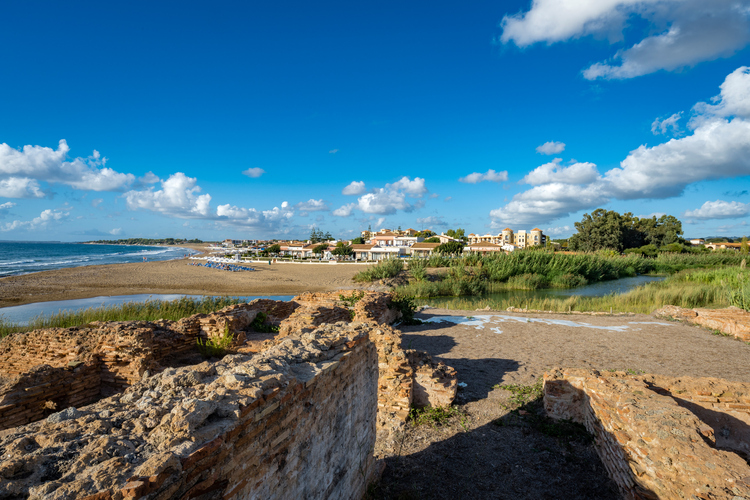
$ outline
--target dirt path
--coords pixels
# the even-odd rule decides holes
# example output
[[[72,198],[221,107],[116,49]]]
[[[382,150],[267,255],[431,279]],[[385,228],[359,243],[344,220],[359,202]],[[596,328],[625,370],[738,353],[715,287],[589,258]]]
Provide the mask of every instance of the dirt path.
[[[609,316],[522,314],[499,312],[467,312],[429,309],[416,316],[428,323],[402,328],[404,346],[427,352],[457,369],[459,381],[466,384],[460,391],[456,402],[466,417],[453,417],[446,427],[413,426],[408,428],[401,447],[386,459],[387,469],[374,498],[405,498],[610,499],[618,496],[586,436],[572,427],[551,424],[544,416],[539,403],[532,402],[512,413],[511,392],[495,387],[499,384],[533,385],[546,370],[553,367],[587,367],[602,370],[629,370],[677,376],[708,376],[750,382],[750,346],[730,338],[713,335],[707,330],[645,315]]]

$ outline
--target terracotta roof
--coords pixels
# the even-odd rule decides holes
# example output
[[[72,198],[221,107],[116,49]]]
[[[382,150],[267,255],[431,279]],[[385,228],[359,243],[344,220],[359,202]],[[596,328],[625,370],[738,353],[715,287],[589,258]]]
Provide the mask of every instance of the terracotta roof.
[[[496,244],[492,243],[477,243],[469,245],[469,248],[476,247],[494,247],[501,248],[501,245]]]
[[[413,249],[433,249],[440,245],[440,243],[433,243],[420,242],[416,243],[409,248]]]
[[[542,230],[538,228],[534,228],[534,229],[531,230],[533,231],[537,231],[541,232]]]
[[[506,228],[502,231],[504,232],[505,231],[511,231],[512,233],[512,229],[508,228]]]
[[[355,245],[351,245],[352,250],[355,251],[369,250],[373,248],[375,245],[371,244],[353,244]]]

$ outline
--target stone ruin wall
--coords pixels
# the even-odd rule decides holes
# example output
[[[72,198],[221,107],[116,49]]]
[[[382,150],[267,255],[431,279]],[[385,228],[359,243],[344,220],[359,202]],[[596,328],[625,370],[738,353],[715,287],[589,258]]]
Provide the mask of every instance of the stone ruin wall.
[[[629,375],[623,372],[600,373],[594,370],[574,369],[567,370],[558,369],[545,373],[544,396],[545,409],[550,418],[569,419],[582,424],[594,435],[597,451],[610,476],[617,484],[624,497],[630,499],[675,498],[730,499],[750,498],[750,446],[750,384],[711,378],[678,378],[655,375]]]
[[[379,470],[372,452],[376,437],[377,355],[375,345],[368,340],[370,326],[360,323],[349,325],[327,325],[298,337],[288,337],[258,355],[230,355],[217,362],[167,370],[139,381],[121,393],[79,409],[70,408],[35,423],[5,431],[0,439],[0,498],[120,500],[126,498],[166,499],[171,498],[361,498]]]
[[[736,307],[732,307],[721,309],[701,309],[703,308],[689,309],[682,308],[675,306],[666,306],[653,313],[658,317],[681,320],[730,335],[745,342],[750,342],[750,312],[748,312]]]
[[[0,435],[18,435],[14,427],[48,417],[46,421],[29,425],[26,434],[9,447],[20,449],[18,442],[34,442],[34,435],[60,417],[59,410],[73,411],[107,396],[114,395],[95,404],[97,414],[108,415],[120,404],[135,400],[127,394],[143,390],[143,385],[172,375],[181,355],[195,355],[195,337],[215,337],[230,331],[234,337],[233,350],[243,355],[269,356],[278,349],[321,330],[334,331],[350,329],[365,331],[377,358],[376,393],[373,404],[376,409],[373,424],[381,447],[388,447],[405,424],[412,404],[419,406],[451,404],[456,392],[456,371],[442,363],[435,363],[426,354],[401,348],[401,333],[387,325],[400,315],[390,307],[390,295],[376,292],[341,291],[328,293],[305,294],[287,302],[260,299],[247,304],[230,306],[214,313],[197,315],[177,321],[94,323],[85,328],[53,329],[13,335],[0,340],[0,425],[9,430],[0,431]],[[134,417],[135,431],[147,451],[151,449],[145,438],[164,416],[148,409],[153,396],[137,400],[148,416],[136,418],[131,414],[107,418],[113,433],[119,421],[123,430]],[[266,313],[268,322],[279,326],[279,334],[255,333],[249,326],[260,311]],[[14,478],[33,476],[37,482],[45,477],[31,474],[28,469],[17,464],[0,469],[0,476],[14,484]],[[200,409],[174,407],[171,411],[184,413],[187,420],[204,420]],[[153,485],[162,481],[160,473],[144,473],[138,477],[150,477],[144,491],[161,491]],[[343,393],[321,387],[322,393],[316,395],[337,398]],[[254,413],[259,429],[273,424],[274,420],[262,420]],[[127,443],[120,456],[145,457],[134,453]],[[109,427],[92,417],[85,416],[96,429]],[[257,484],[273,484],[277,477],[271,474]],[[311,403],[296,399],[294,404],[309,410]],[[234,436],[229,436],[223,447],[235,446]],[[53,466],[52,479],[63,473]],[[346,303],[342,297],[354,295],[356,300]],[[109,477],[103,468],[94,475]],[[127,388],[125,396],[114,394]]]

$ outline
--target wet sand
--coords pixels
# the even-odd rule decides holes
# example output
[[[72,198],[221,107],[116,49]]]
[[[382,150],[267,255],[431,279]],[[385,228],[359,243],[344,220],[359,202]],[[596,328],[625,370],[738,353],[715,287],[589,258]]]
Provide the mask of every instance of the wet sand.
[[[181,294],[242,296],[249,295],[296,295],[301,293],[355,287],[352,277],[366,266],[355,264],[247,264],[257,270],[253,272],[232,272],[190,265],[191,259],[79,267],[48,271],[0,279],[0,307],[4,307],[39,302],[87,298],[101,296],[144,294]]]

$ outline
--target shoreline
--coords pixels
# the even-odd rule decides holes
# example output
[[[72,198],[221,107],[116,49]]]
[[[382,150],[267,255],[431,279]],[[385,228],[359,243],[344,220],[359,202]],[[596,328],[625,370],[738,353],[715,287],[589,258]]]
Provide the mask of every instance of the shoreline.
[[[190,265],[190,258],[179,258],[174,260],[84,266],[37,272],[0,278],[0,308],[34,303],[108,296],[154,294],[216,295],[232,296],[299,295],[300,293],[352,288],[359,288],[351,278],[363,268],[359,266],[335,265],[318,265],[302,266],[280,263],[269,265],[257,264],[253,266],[257,271],[232,272]],[[201,244],[188,247],[203,254],[208,253]]]

